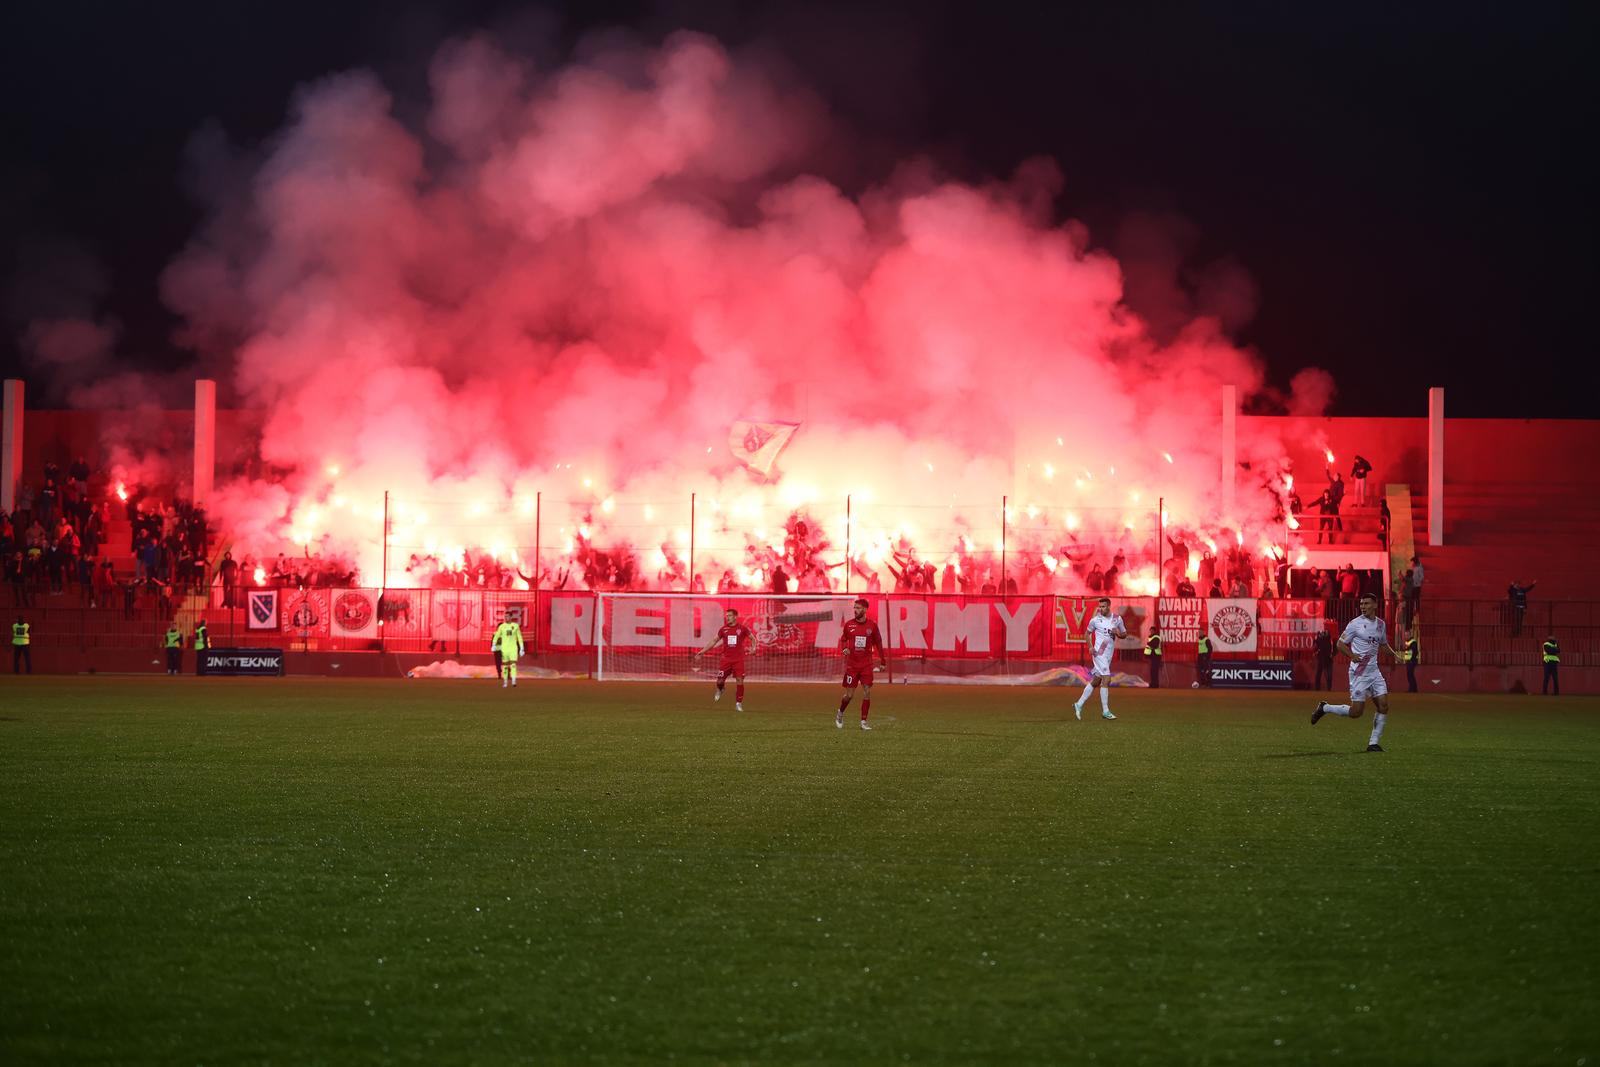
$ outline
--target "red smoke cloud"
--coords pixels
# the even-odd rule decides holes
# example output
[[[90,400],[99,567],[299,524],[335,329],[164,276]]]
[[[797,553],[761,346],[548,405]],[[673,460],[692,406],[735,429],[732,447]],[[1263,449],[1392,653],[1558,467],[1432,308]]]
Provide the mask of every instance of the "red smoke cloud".
[[[1030,161],[1010,181],[980,186],[933,177],[916,165],[854,196],[807,172],[805,163],[831,136],[823,106],[703,36],[678,33],[656,48],[612,47],[558,70],[537,71],[483,37],[447,44],[432,62],[432,106],[420,128],[407,128],[373,75],[350,73],[306,87],[250,180],[219,201],[213,220],[162,279],[165,296],[207,358],[228,361],[241,403],[268,412],[260,445],[271,479],[222,483],[214,509],[249,551],[276,553],[284,539],[354,556],[376,581],[382,493],[395,494],[395,583],[407,552],[491,547],[524,561],[533,537],[527,501],[543,491],[545,544],[560,554],[587,517],[594,541],[628,540],[645,553],[687,541],[687,495],[699,493],[701,573],[739,567],[747,541],[781,542],[785,517],[799,507],[824,527],[842,559],[844,495],[854,494],[853,550],[874,567],[901,535],[941,564],[965,535],[979,555],[993,551],[1003,493],[1017,509],[1011,551],[1055,554],[1067,533],[1137,557],[1153,538],[1151,511],[1163,495],[1174,525],[1267,528],[1271,505],[1242,474],[1238,516],[1219,515],[1219,386],[1235,384],[1243,401],[1263,387],[1261,366],[1206,315],[1150,327],[1124,303],[1124,271],[1075,223],[1055,224],[1048,209],[1063,180],[1054,164]],[[728,427],[743,416],[802,423],[770,482],[753,476],[729,454]],[[1263,472],[1282,466],[1280,442],[1241,439],[1239,458]],[[1238,313],[1254,296],[1230,274],[1208,300]],[[1323,385],[1306,381],[1295,401],[1307,403]]]

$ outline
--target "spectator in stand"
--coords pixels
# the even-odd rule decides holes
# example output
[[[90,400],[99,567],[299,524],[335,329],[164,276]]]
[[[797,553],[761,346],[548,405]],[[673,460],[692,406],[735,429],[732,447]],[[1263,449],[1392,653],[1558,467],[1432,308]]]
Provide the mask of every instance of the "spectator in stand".
[[[1331,617],[1336,617],[1337,605],[1334,599],[1334,585],[1328,570],[1318,570],[1313,590],[1315,597],[1323,600],[1325,613]]]
[[[68,474],[70,479],[86,485],[90,477],[90,469],[84,457],[79,454],[69,467]]]
[[[233,559],[230,551],[225,551],[218,569],[223,591],[223,607],[232,609],[237,606],[238,564]]]
[[[1177,564],[1180,570],[1187,572],[1190,555],[1190,550],[1186,542],[1180,537],[1167,537],[1168,543],[1172,551],[1172,558]]]
[[[1392,523],[1392,514],[1385,496],[1380,502],[1380,531],[1378,535],[1378,539],[1383,550],[1387,552],[1389,548],[1390,531]]]
[[[1014,576],[1007,575],[1004,584],[1007,596],[1015,596],[1019,594],[1018,585]]]
[[[1328,498],[1333,521],[1333,528],[1343,533],[1342,519],[1340,515],[1346,488],[1342,475],[1329,471],[1329,479]]]
[[[1367,501],[1367,490],[1368,476],[1374,469],[1370,462],[1358,453],[1354,458],[1351,475],[1354,486],[1354,501],[1357,506],[1365,505]]]
[[[1223,588],[1220,578],[1213,578],[1211,586],[1205,595],[1209,598],[1224,598],[1226,594]]]
[[[14,548],[5,561],[5,578],[11,584],[13,605],[17,607],[32,607],[32,596],[27,580],[27,573],[24,550],[20,548]]]
[[[99,567],[95,568],[93,582],[95,594],[92,606],[111,605],[116,585],[113,563],[109,560],[103,560]]]
[[[958,587],[958,576],[953,562],[945,565],[941,575],[940,590],[941,594],[954,594]]]
[[[1347,564],[1339,573],[1338,579],[1339,585],[1339,594],[1341,599],[1354,601],[1360,596],[1360,579],[1352,564]]]
[[[1113,561],[1113,565],[1105,571],[1103,578],[1103,584],[1104,592],[1108,595],[1117,595],[1119,591],[1117,587],[1117,583],[1120,573],[1119,567]]]
[[[739,584],[731,569],[725,569],[718,582],[717,589],[718,593],[727,593],[738,592],[740,589]]]
[[[1209,546],[1201,555],[1197,571],[1197,577],[1199,584],[1203,587],[1209,586],[1216,576],[1216,559],[1212,550]]]
[[[780,562],[773,568],[771,589],[774,594],[784,595],[789,593],[789,575],[783,570],[783,566]]]
[[[1325,532],[1329,543],[1333,543],[1331,508],[1328,491],[1324,490],[1313,503],[1319,515],[1318,522],[1316,544],[1322,544]]]
[[[1105,575],[1097,561],[1086,577],[1085,581],[1089,591],[1097,593],[1101,592],[1105,585]]]
[[[1186,574],[1180,578],[1177,585],[1176,594],[1179,597],[1192,598],[1196,596],[1196,591],[1194,586]]]
[[[1419,609],[1425,575],[1423,565],[1417,556],[1411,557],[1410,580],[1405,590],[1406,612],[1408,619],[1414,619]]]
[[[1513,581],[1508,587],[1508,606],[1511,618],[1512,637],[1520,636],[1527,607],[1527,594],[1538,584],[1536,580],[1523,585]]]

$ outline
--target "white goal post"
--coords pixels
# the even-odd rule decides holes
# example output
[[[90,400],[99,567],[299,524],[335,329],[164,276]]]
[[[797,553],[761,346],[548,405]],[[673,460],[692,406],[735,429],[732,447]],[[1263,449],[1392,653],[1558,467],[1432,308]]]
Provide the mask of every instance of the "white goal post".
[[[734,609],[755,638],[746,657],[747,677],[752,680],[802,682],[839,682],[844,667],[837,649],[841,626],[852,614],[853,595],[695,594],[602,592],[597,597],[595,678],[599,680],[714,680],[721,658],[716,648],[698,657],[694,654],[707,646],[724,622],[724,611]]]

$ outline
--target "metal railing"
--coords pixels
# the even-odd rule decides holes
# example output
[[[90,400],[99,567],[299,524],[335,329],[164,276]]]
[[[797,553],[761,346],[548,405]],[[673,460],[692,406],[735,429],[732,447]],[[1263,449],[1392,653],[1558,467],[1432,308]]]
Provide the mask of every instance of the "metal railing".
[[[1421,600],[1415,612],[1422,666],[1487,667],[1536,667],[1542,662],[1542,643],[1552,635],[1560,643],[1563,667],[1600,667],[1600,601],[1532,602],[1519,612],[1504,600]],[[450,618],[452,601],[458,610],[472,599],[471,591],[447,589],[405,591],[406,606],[413,616],[402,635],[397,625],[377,636],[341,637],[328,631],[248,630],[243,606],[221,607],[221,589],[214,589],[212,606],[204,610],[212,643],[219,646],[274,647],[313,651],[433,653],[448,656],[487,653],[492,622],[442,637],[434,620]],[[12,603],[6,622],[21,617],[32,624],[33,647],[83,650],[159,649],[175,615],[171,600],[143,595],[126,604],[119,591],[113,603],[91,606],[71,589],[63,595],[34,594],[31,606]],[[478,613],[492,620],[507,606],[518,605],[527,613],[525,625],[530,651],[536,646],[548,592],[497,590],[480,592]],[[1355,599],[1338,598],[1298,603],[1319,605],[1325,627],[1334,635],[1359,612]],[[1383,617],[1390,622],[1390,639],[1399,649],[1409,617],[1405,604],[1393,600],[1384,606]],[[1195,645],[1169,641],[1164,651],[1168,662],[1193,662]],[[1156,619],[1157,598],[1120,597],[1118,604],[1143,607],[1147,621]],[[1309,659],[1309,648],[1286,652],[1262,651],[1255,658]],[[184,624],[185,646],[192,644],[192,628]],[[1123,649],[1122,658],[1140,656],[1136,649]],[[914,594],[936,600],[940,594]],[[1074,653],[1059,658],[1074,662]]]

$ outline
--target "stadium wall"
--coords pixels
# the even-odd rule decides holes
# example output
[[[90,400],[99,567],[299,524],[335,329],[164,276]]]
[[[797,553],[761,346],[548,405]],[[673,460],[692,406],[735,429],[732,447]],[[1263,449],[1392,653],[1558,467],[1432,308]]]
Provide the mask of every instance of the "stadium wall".
[[[299,677],[405,678],[411,670],[449,659],[466,666],[492,670],[492,657],[484,652],[445,657],[439,654],[305,651],[291,650],[285,655],[285,675]],[[1420,693],[1526,693],[1538,697],[1543,673],[1539,667],[1423,667],[1418,672]],[[40,649],[34,655],[34,672],[40,674],[162,674],[165,670],[161,651],[120,649]],[[532,685],[540,674],[568,677],[590,677],[593,657],[544,653],[521,660],[522,679]],[[959,682],[958,662],[929,661],[922,669],[905,671],[895,680],[917,685]],[[1561,683],[1565,695],[1600,694],[1600,668],[1562,668]],[[1188,689],[1198,679],[1193,662],[1167,663],[1162,674],[1163,689]],[[1295,691],[1309,691],[1313,682],[1313,664],[1303,659],[1294,662]],[[1404,669],[1395,665],[1386,670],[1392,694],[1398,699],[1406,697]],[[1123,656],[1114,666],[1142,678],[1146,667],[1133,656]],[[1025,667],[1030,673],[1073,664],[1033,662]],[[186,649],[183,663],[186,676],[194,675],[194,652]],[[1050,684],[1073,688],[1081,684],[1064,674]],[[969,684],[1002,681],[1001,676],[967,677]],[[10,687],[14,676],[0,673],[0,693]],[[684,678],[686,684],[706,684],[702,678]],[[1342,665],[1336,667],[1336,683],[1342,684]],[[753,669],[749,678],[754,685],[762,680]]]

